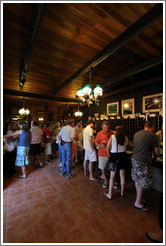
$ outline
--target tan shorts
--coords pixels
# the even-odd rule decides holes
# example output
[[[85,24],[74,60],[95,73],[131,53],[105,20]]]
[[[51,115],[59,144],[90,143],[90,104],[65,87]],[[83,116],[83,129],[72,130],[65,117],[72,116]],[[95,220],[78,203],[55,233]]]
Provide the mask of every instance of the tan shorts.
[[[99,166],[98,164],[99,169],[100,169],[104,170],[106,167],[106,165],[108,161],[108,157],[105,157],[101,156],[103,157],[99,156],[98,158],[99,162]]]
[[[51,143],[46,143],[44,144],[45,150],[45,155],[51,155],[52,154]]]
[[[85,158],[83,159],[88,160],[91,162],[93,162],[97,161],[96,151],[89,150],[85,150]]]

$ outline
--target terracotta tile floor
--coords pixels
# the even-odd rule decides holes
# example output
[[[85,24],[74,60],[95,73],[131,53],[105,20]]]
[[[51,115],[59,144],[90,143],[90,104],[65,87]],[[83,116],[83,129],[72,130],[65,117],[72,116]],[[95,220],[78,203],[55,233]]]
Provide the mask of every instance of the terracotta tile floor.
[[[104,197],[103,193],[106,191],[102,186],[102,180],[96,183],[89,182],[88,177],[83,177],[82,164],[77,164],[72,171],[75,176],[73,179],[67,180],[64,176],[60,176],[60,170],[58,161],[54,160],[53,162],[41,169],[31,166],[28,167],[30,172],[26,179],[18,179],[16,175],[11,178],[4,178],[3,205],[3,242],[6,243],[150,243],[145,234],[146,230],[155,231],[158,227],[158,204],[159,192],[151,189],[146,192],[146,196],[153,204],[152,211],[149,213],[142,212],[134,208],[133,204],[135,197],[135,192],[134,183],[128,179],[126,183],[126,192],[124,197],[120,197],[120,192],[116,189],[114,192],[114,199],[110,201]]]

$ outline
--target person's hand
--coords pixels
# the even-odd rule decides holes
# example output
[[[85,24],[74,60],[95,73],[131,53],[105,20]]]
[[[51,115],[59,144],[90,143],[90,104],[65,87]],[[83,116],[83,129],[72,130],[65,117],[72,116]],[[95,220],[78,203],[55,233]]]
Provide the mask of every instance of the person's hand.
[[[156,132],[156,135],[159,136],[161,135],[161,130],[160,130]]]

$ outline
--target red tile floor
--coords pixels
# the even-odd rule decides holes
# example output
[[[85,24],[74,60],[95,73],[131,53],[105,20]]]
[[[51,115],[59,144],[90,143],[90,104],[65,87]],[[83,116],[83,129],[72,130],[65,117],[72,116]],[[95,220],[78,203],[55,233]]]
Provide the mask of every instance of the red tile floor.
[[[158,227],[158,202],[159,192],[152,189],[146,192],[146,196],[153,204],[151,212],[147,213],[141,211],[134,208],[135,190],[133,180],[127,180],[126,187],[126,192],[124,197],[120,197],[120,192],[116,189],[114,192],[114,199],[110,201],[102,194],[107,190],[102,187],[103,182],[101,179],[98,183],[89,182],[88,177],[83,177],[82,164],[77,164],[72,171],[75,176],[73,179],[67,180],[64,176],[60,176],[60,171],[58,160],[54,160],[51,164],[45,166],[41,169],[30,165],[28,168],[30,172],[26,179],[19,179],[16,175],[11,178],[4,178],[3,203],[3,242],[6,243],[151,243],[145,236],[146,230],[155,231]]]

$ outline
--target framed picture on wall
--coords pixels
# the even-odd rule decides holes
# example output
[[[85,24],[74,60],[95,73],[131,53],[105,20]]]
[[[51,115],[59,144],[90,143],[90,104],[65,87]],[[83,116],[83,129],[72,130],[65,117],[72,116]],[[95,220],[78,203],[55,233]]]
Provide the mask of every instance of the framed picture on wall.
[[[163,104],[163,94],[161,93],[157,93],[159,94],[155,94],[146,96],[143,97],[143,113],[150,112],[160,112],[162,110]]]
[[[47,111],[49,112],[39,111],[38,112],[38,121],[51,122],[55,121],[55,112]]]
[[[135,108],[135,101],[133,97],[132,99],[122,100],[122,106],[121,104],[122,110],[122,116],[132,116],[134,114]]]
[[[107,104],[107,115],[115,115],[119,113],[119,102],[113,102],[115,103],[111,103]]]

